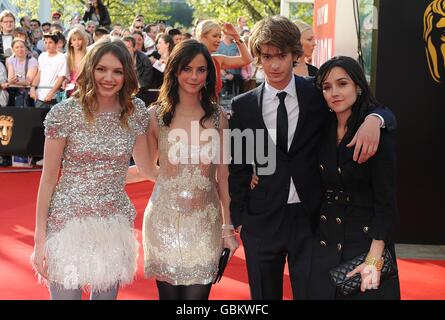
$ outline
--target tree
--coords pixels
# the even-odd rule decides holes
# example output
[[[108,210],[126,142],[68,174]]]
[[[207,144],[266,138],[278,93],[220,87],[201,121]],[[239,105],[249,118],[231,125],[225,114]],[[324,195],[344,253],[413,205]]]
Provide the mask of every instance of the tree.
[[[150,22],[154,22],[160,19],[168,19],[169,17],[166,13],[169,9],[169,5],[163,3],[162,6],[158,0],[102,0],[103,4],[108,8],[112,24],[119,23],[125,26],[129,27],[137,14],[141,14],[144,15],[146,23]],[[67,25],[76,12],[82,16],[85,10],[85,0],[51,0],[51,5],[52,11],[59,11],[62,15],[62,19]],[[16,5],[19,11],[19,17],[26,15],[34,18],[38,18],[39,0],[12,0],[11,2]]]
[[[280,13],[280,0],[187,0],[195,10],[194,17],[197,19],[214,19],[235,23],[238,17],[241,16],[248,18],[250,27],[256,22],[267,16],[276,15]],[[296,4],[291,4],[290,16],[292,20],[297,18],[306,22],[312,25],[313,9],[313,4],[304,3]]]
[[[170,9],[166,14],[170,16],[170,17],[167,22],[171,25],[176,27],[177,26],[191,27],[193,22],[193,8],[190,7],[189,4],[185,3],[172,3]]]
[[[39,4],[40,0],[11,0],[13,1],[9,1],[16,6],[18,10],[18,15],[15,20],[19,20],[22,16],[26,15],[30,17],[37,17],[38,15]]]

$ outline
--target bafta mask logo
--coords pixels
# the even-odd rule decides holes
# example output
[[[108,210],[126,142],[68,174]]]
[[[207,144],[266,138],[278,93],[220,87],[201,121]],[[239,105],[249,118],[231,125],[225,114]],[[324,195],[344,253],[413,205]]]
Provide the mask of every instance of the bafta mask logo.
[[[428,64],[431,76],[437,83],[445,83],[445,0],[434,0],[427,7],[424,14],[424,29],[423,38],[425,42],[425,47]]]
[[[14,119],[10,116],[0,115],[0,141],[2,146],[7,146],[10,142],[12,135],[13,131]]]

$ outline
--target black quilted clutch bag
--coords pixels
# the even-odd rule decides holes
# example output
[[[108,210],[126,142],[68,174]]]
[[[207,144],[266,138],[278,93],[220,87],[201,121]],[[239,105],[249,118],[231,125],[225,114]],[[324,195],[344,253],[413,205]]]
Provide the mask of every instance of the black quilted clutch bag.
[[[213,284],[215,284],[220,281],[223,275],[225,269],[227,265],[230,253],[230,249],[228,248],[224,248],[222,252],[219,260],[218,271],[217,275],[213,282]]]
[[[365,261],[367,253],[358,256],[353,259],[343,263],[329,270],[329,275],[336,288],[336,293],[337,297],[342,298],[349,297],[359,292],[361,284],[361,277],[359,273],[350,278],[347,278],[346,275],[357,267]],[[383,254],[384,260],[384,264],[381,271],[381,276],[380,281],[383,281],[397,274],[397,267],[388,249],[385,248]]]

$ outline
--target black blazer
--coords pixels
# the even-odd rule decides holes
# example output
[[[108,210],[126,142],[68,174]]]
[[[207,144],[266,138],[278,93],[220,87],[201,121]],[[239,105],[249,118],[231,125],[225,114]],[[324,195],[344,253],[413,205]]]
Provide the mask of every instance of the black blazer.
[[[253,170],[252,161],[248,156],[245,143],[242,149],[242,164],[234,163],[238,156],[232,136],[232,162],[229,166],[229,191],[231,198],[230,208],[232,221],[235,226],[242,225],[245,230],[253,234],[263,237],[271,236],[279,227],[283,219],[290,186],[291,176],[305,211],[311,218],[318,215],[322,197],[322,188],[318,164],[318,149],[322,129],[326,126],[330,113],[320,90],[316,89],[312,78],[303,78],[295,75],[296,88],[300,111],[297,125],[291,146],[288,153],[283,152],[272,143],[262,116],[262,99],[264,84],[248,92],[234,98],[232,102],[233,114],[229,122],[230,129],[262,129],[264,134],[256,134],[254,138],[255,147],[260,138],[266,149],[271,144],[276,153],[276,168],[273,174],[267,175],[259,175],[260,179],[258,185],[250,191],[250,182]],[[388,129],[395,127],[395,119],[391,111],[379,109],[376,113],[382,115]],[[270,163],[261,164],[254,155],[252,160],[257,168],[266,166]]]
[[[328,271],[332,268],[361,254],[368,252],[373,239],[384,240],[394,259],[396,258],[394,243],[391,236],[394,225],[398,217],[396,204],[395,169],[396,158],[395,149],[395,133],[382,130],[379,146],[377,153],[365,163],[359,164],[352,159],[354,149],[346,147],[347,142],[344,138],[337,148],[336,142],[337,136],[337,122],[334,116],[331,126],[322,139],[319,152],[320,168],[324,190],[327,190],[326,197],[323,201],[318,219],[319,223],[315,237],[316,241],[312,249],[312,262],[309,299],[335,299],[335,289],[328,276]],[[398,277],[383,282],[378,290],[367,291],[366,294],[359,293],[353,299],[400,299],[400,291]]]
[[[0,62],[4,64],[5,64],[6,57],[5,59],[4,55],[3,42],[2,34],[0,31]]]
[[[102,4],[98,6],[99,18],[99,25],[105,27],[105,28],[109,28],[111,24],[111,21],[107,7]],[[92,18],[92,17],[95,12],[95,8],[92,6],[90,6],[90,9],[85,11],[83,18],[83,21],[86,22],[93,19]]]
[[[136,71],[138,80],[140,87],[141,90],[145,90],[148,89],[153,88],[154,80],[154,74],[152,65],[149,59],[143,52],[137,51],[135,52],[136,62]]]
[[[6,58],[4,55],[3,40],[3,34],[4,33],[0,32],[0,62],[4,64],[6,68],[5,62],[6,60]]]
[[[319,69],[314,66],[310,64],[307,64],[306,62],[306,64],[308,68],[308,73],[310,77],[315,77],[318,71],[318,70]]]
[[[397,218],[395,176],[396,171],[395,136],[394,132],[382,131],[378,150],[374,156],[364,163],[359,164],[352,159],[354,149],[345,147],[348,142],[343,139],[337,148],[336,144],[337,122],[335,118],[321,140],[319,155],[319,164],[324,190],[328,190],[327,197],[323,201],[320,213],[320,223],[319,230],[321,239],[328,243],[342,243],[353,242],[356,251],[361,243],[363,252],[354,252],[347,258],[352,258],[368,250],[370,244],[368,240],[374,239],[383,240],[387,243],[391,242],[391,233]],[[339,195],[339,198],[349,197],[348,202],[343,199],[335,200],[333,195]],[[342,223],[334,222],[337,217]]]

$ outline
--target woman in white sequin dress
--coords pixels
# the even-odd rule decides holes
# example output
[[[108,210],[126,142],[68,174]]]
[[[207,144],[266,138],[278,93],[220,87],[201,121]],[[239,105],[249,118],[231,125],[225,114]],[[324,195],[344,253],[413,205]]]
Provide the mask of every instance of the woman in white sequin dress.
[[[133,228],[135,210],[124,190],[124,184],[129,161],[132,154],[141,173],[148,178],[154,179],[155,169],[149,166],[147,141],[148,111],[141,100],[131,98],[137,89],[137,81],[130,55],[123,41],[106,39],[98,42],[86,56],[77,81],[78,90],[71,98],[52,108],[45,119],[45,136],[44,163],[37,200],[35,242],[32,264],[40,276],[47,280],[52,299],[81,299],[82,289],[91,289],[91,299],[116,299],[119,287],[132,282],[137,266],[138,245]],[[62,162],[62,174],[58,180],[59,169]]]
[[[239,246],[232,229],[229,208],[230,201],[228,190],[228,172],[227,161],[223,161],[222,145],[228,141],[223,140],[223,129],[228,129],[228,122],[222,109],[215,104],[215,71],[210,54],[204,45],[194,40],[187,40],[177,45],[173,51],[166,66],[164,81],[157,104],[150,108],[149,148],[158,147],[151,157],[159,160],[160,170],[151,198],[145,212],[143,227],[143,241],[145,260],[145,276],[156,278],[160,299],[208,299],[212,282],[216,276],[219,258],[223,247],[231,248],[231,256]]]

